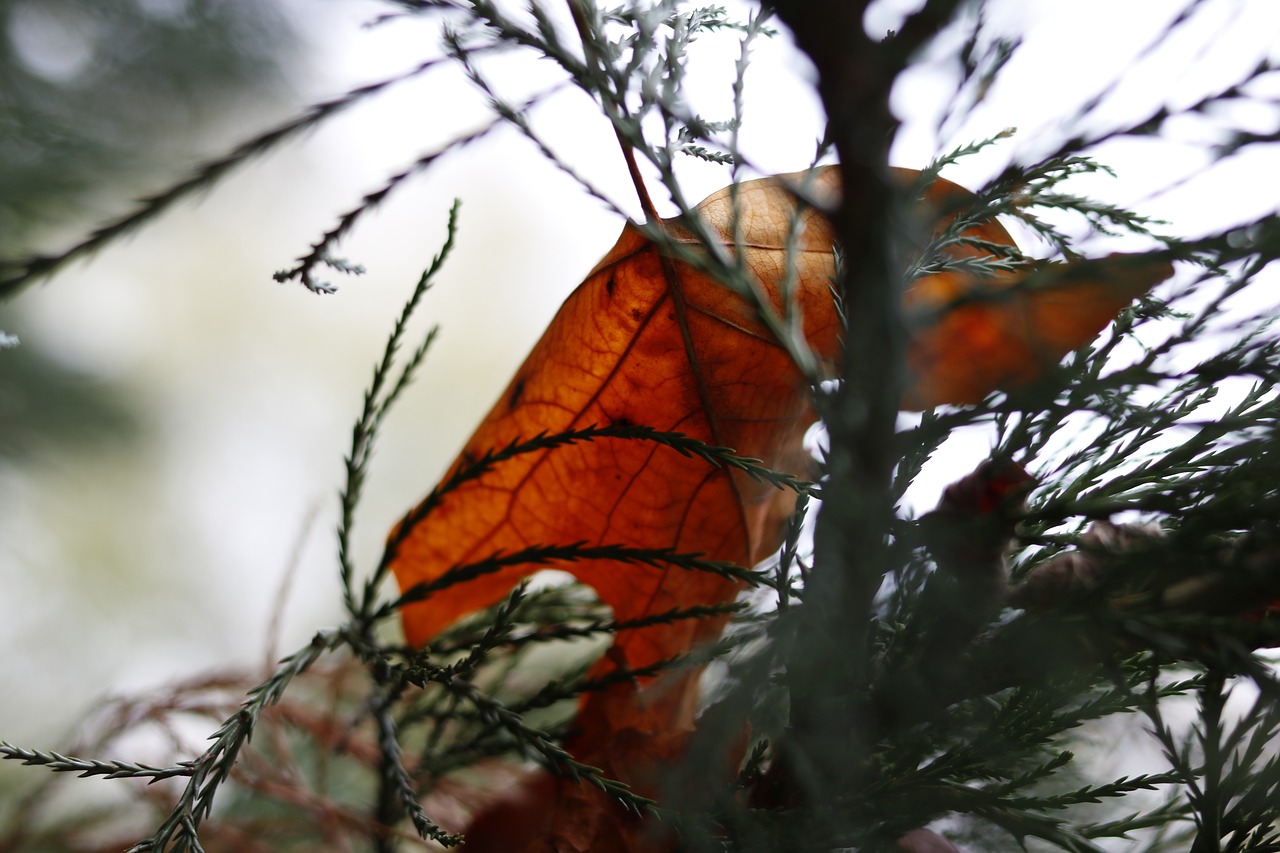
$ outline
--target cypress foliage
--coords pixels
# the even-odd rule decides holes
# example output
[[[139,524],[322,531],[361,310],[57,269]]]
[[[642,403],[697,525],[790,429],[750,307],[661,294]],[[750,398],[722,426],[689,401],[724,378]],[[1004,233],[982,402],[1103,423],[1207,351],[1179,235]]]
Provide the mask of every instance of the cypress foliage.
[[[139,813],[155,821],[131,851],[394,849],[457,845],[466,818],[532,761],[678,828],[683,850],[928,850],[945,836],[968,850],[1280,850],[1279,687],[1266,651],[1280,644],[1280,447],[1275,436],[1280,348],[1261,274],[1280,256],[1280,223],[1274,215],[1190,239],[1122,208],[1072,195],[1068,178],[1107,169],[1092,154],[1105,140],[1157,136],[1178,119],[1208,116],[1230,103],[1272,104],[1254,92],[1276,74],[1266,63],[1212,97],[1069,140],[1035,162],[1009,166],[917,257],[905,258],[893,211],[901,199],[883,167],[896,126],[889,91],[903,69],[948,26],[963,33],[958,94],[969,95],[997,78],[1016,45],[987,37],[980,3],[931,0],[884,40],[864,34],[865,4],[836,0],[780,0],[739,22],[722,8],[643,0],[608,9],[572,0],[577,41],[537,2],[518,14],[490,0],[397,0],[394,15],[439,17],[447,57],[325,103],[216,159],[57,256],[17,258],[0,265],[0,294],[9,294],[122,236],[259,155],[402,80],[460,66],[492,107],[493,121],[423,155],[344,215],[279,279],[330,292],[316,271],[358,272],[335,248],[360,220],[415,175],[497,127],[513,127],[608,205],[617,205],[555,154],[529,117],[568,86],[594,98],[628,155],[687,211],[675,165],[682,155],[727,165],[735,180],[751,166],[738,147],[751,45],[784,24],[813,63],[831,127],[814,160],[835,153],[848,191],[838,211],[839,298],[846,324],[842,381],[814,387],[826,430],[822,479],[806,483],[724,449],[637,424],[525,437],[454,472],[416,511],[427,515],[450,491],[510,457],[567,444],[622,438],[672,447],[700,464],[732,468],[802,497],[781,555],[765,567],[731,566],[664,549],[541,544],[459,566],[432,585],[393,595],[386,580],[395,540],[378,566],[356,566],[349,545],[378,431],[428,360],[433,335],[406,342],[410,318],[448,256],[458,224],[456,204],[438,255],[415,286],[379,358],[352,433],[336,548],[346,614],[260,681],[198,677],[167,693],[122,702],[68,754],[0,743],[0,756],[60,774],[132,780]],[[713,659],[720,662],[702,719],[751,722],[751,739],[737,774],[696,804],[642,797],[562,747],[577,696],[610,686],[587,669],[611,633],[640,624],[616,621],[584,587],[519,587],[500,604],[460,622],[426,649],[405,648],[395,630],[401,605],[516,562],[554,565],[599,558],[732,575],[752,590],[739,604],[665,611],[642,620],[648,624],[736,615],[719,645],[614,678],[648,676]],[[1060,224],[1064,212],[1099,232],[1139,237],[1147,260],[1178,261],[1179,275],[1031,388],[899,420],[906,327],[899,296],[902,279],[956,267],[998,273],[1031,263],[1014,250],[958,262],[941,254],[969,225],[998,216],[1022,222],[1067,258],[1080,249]],[[208,749],[159,767],[105,757],[121,730],[194,710],[212,729]],[[937,509],[913,516],[902,499],[952,434],[971,427],[992,435],[991,461],[950,489]],[[729,30],[743,43],[723,116],[706,120],[684,98],[688,56],[700,35]],[[5,850],[89,850],[114,831],[111,815],[85,813],[81,824],[41,830],[20,812],[0,835]],[[505,51],[528,51],[558,65],[563,80],[514,104],[504,99],[482,59]],[[1119,769],[1077,756],[1102,736],[1149,743],[1151,761]],[[1218,160],[1276,142],[1275,133],[1239,127],[1211,152]],[[979,140],[938,157],[928,175],[1005,139]],[[801,361],[805,347],[782,317],[773,329]],[[742,271],[724,264],[724,285],[752,294]],[[1186,35],[1197,2],[1166,33]]]

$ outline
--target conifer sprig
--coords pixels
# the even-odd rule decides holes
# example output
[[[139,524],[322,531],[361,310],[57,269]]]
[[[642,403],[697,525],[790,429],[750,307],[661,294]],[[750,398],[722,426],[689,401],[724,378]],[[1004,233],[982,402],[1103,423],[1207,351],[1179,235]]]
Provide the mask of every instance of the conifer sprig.
[[[83,239],[68,249],[51,255],[36,255],[23,259],[0,262],[0,299],[9,297],[27,284],[54,274],[73,262],[89,256],[158,218],[182,200],[210,189],[238,168],[325,123],[338,114],[400,83],[410,80],[444,65],[447,59],[436,58],[425,60],[407,71],[353,89],[339,97],[312,105],[299,116],[238,145],[227,154],[199,165],[189,177],[158,192],[142,198],[136,210],[92,231]]]
[[[362,411],[353,429],[352,446],[346,458],[346,484],[341,494],[341,516],[338,531],[338,558],[344,598],[348,613],[355,617],[358,611],[353,584],[354,570],[350,556],[350,531],[354,522],[354,514],[360,499],[375,440],[384,417],[410,383],[436,336],[438,328],[434,326],[412,353],[394,383],[387,387],[397,354],[411,318],[454,246],[460,200],[455,200],[448,217],[445,242],[419,280],[402,310],[389,336],[381,359],[375,367],[371,384],[365,392]]]
[[[67,756],[56,752],[20,748],[0,740],[0,758],[17,761],[27,766],[42,766],[51,771],[76,773],[81,778],[100,776],[106,779],[139,778],[155,781],[176,777],[192,775],[192,767],[187,763],[166,767],[159,767],[114,760],[108,761]]]

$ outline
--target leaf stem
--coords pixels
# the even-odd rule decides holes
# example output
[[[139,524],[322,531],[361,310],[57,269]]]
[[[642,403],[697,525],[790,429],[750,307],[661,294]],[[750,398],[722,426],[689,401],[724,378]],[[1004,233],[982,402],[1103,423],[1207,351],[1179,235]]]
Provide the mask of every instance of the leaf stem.
[[[606,99],[602,98],[601,103],[604,110],[611,123],[629,174],[648,225],[658,225],[660,218],[640,172],[633,145],[629,142],[619,126],[619,119],[609,107]],[[567,4],[582,42],[585,58],[589,66],[593,64],[602,65],[601,59],[593,48],[595,38],[581,0],[567,0]],[[609,79],[602,66],[600,80]]]

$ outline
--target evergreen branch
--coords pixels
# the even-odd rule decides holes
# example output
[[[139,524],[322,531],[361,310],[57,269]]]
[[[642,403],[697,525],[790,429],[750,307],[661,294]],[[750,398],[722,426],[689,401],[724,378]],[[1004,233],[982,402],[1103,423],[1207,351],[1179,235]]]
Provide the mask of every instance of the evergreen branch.
[[[938,156],[920,172],[913,185],[911,195],[915,198],[922,198],[925,191],[936,181],[943,169],[965,158],[981,152],[1000,142],[1013,137],[1016,131],[1010,127],[991,136],[977,141],[960,144],[948,152]]]
[[[332,247],[347,235],[361,217],[375,209],[410,178],[430,168],[440,157],[454,152],[484,138],[502,123],[495,119],[466,134],[455,138],[441,148],[418,157],[410,166],[386,179],[382,186],[362,197],[360,204],[342,215],[335,226],[324,233],[298,261],[294,267],[274,273],[272,278],[280,283],[296,279],[314,293],[333,293],[337,287],[314,278],[316,266],[326,265],[344,272],[359,274],[364,269],[335,259],[329,254]],[[531,108],[543,96],[538,96],[526,102],[523,109]]]
[[[1071,853],[1107,853],[1104,849],[1092,843],[1083,835],[1064,821],[1032,813],[1008,811],[998,807],[982,806],[974,809],[971,813],[988,821],[1009,833],[1021,844],[1029,837],[1039,838]]]
[[[861,3],[779,1],[778,7],[817,66],[848,193],[832,219],[848,245],[838,259],[838,298],[848,351],[846,385],[821,401],[832,432],[829,489],[812,576],[800,560],[802,511],[815,486],[677,433],[618,424],[521,439],[462,462],[399,525],[359,598],[348,538],[381,421],[421,363],[435,332],[411,353],[397,378],[392,368],[410,315],[453,240],[453,231],[396,323],[353,431],[339,531],[339,561],[349,622],[286,660],[215,733],[213,746],[197,760],[159,769],[0,746],[0,755],[62,773],[190,780],[163,831],[134,849],[201,850],[197,832],[260,716],[323,652],[349,646],[375,684],[358,702],[357,721],[372,720],[382,766],[379,820],[389,829],[408,813],[421,836],[452,844],[417,802],[431,778],[404,761],[404,743],[423,743],[421,764],[433,773],[516,748],[561,775],[589,782],[638,812],[657,813],[656,806],[580,761],[525,716],[576,695],[720,654],[732,641],[637,669],[563,676],[533,690],[514,677],[532,644],[726,616],[736,605],[686,607],[619,622],[570,592],[535,601],[523,587],[428,650],[405,650],[377,639],[375,622],[440,589],[513,566],[610,560],[659,570],[707,571],[776,589],[784,622],[771,613],[734,641],[772,643],[752,664],[732,670],[735,694],[767,718],[760,695],[786,694],[788,721],[768,772],[747,803],[726,798],[688,823],[723,835],[681,838],[689,848],[889,846],[904,829],[953,811],[1070,850],[1097,850],[1090,840],[1195,819],[1202,849],[1275,849],[1280,763],[1270,746],[1280,727],[1280,686],[1251,650],[1280,636],[1274,622],[1238,618],[1280,597],[1280,553],[1270,544],[1280,512],[1276,434],[1280,347],[1261,315],[1228,326],[1226,305],[1280,250],[1275,216],[1193,241],[1169,241],[1148,218],[1072,194],[1066,180],[1106,169],[1078,152],[1083,136],[1037,164],[1011,167],[955,216],[931,249],[972,248],[991,257],[939,260],[926,251],[908,274],[998,275],[1027,269],[1018,251],[964,236],[964,230],[997,215],[1014,215],[1068,257],[1075,248],[1046,212],[1078,214],[1094,232],[1124,231],[1162,244],[1157,255],[1202,265],[1201,285],[1218,293],[1183,312],[1150,300],[1122,318],[1108,338],[1079,352],[1039,390],[990,398],[984,407],[924,415],[917,429],[891,434],[893,377],[874,374],[903,339],[888,301],[899,266],[885,247],[898,238],[885,222],[891,201],[876,180],[894,124],[882,107],[905,60],[954,19],[964,3],[942,0],[908,15],[903,32],[881,45],[860,41]],[[536,546],[463,564],[383,605],[376,596],[404,540],[454,491],[519,454],[546,453],[582,440],[647,440],[800,496],[776,568],[768,575],[665,549],[579,544]],[[1012,616],[973,642],[948,650],[956,668],[945,684],[920,683],[910,652],[930,562],[913,537],[917,523],[891,520],[892,507],[950,431],[969,424],[995,426],[1001,458],[1034,458],[1045,479],[1040,503],[1022,518],[1025,569],[1073,545],[1078,520],[1136,508],[1161,519],[1170,543],[1110,558],[1120,569],[1082,606]],[[575,2],[583,53],[562,43],[547,9],[535,2],[517,18],[494,0],[398,0],[407,12],[442,10],[465,16],[463,29],[446,34],[446,48],[490,99],[497,124],[511,123],[560,164],[523,112],[506,104],[475,66],[474,52],[521,46],[561,64],[574,84],[597,99],[625,149],[646,158],[683,212],[689,210],[672,165],[679,152],[714,158],[724,134],[736,184],[745,163],[738,150],[749,45],[765,15],[749,20],[735,72],[733,120],[706,122],[681,100],[693,34],[729,26],[722,9],[683,11],[671,0],[606,9]],[[1171,770],[1040,794],[1072,758],[1057,740],[1075,724],[1136,708],[1146,709]],[[784,279],[784,312],[762,299],[735,246],[690,216],[687,243],[655,224],[639,226],[666,255],[695,264],[743,295],[810,378],[816,377]],[[357,270],[329,253],[358,220],[448,147],[395,176],[341,219],[285,277],[321,291],[315,269]],[[1043,813],[1111,800],[1166,785],[1182,785],[1184,797],[1147,815],[1100,823],[1059,820]],[[960,94],[975,101],[1014,48],[985,32],[980,9],[962,54]],[[1199,692],[1199,726],[1186,736],[1160,717],[1165,698]],[[1253,710],[1237,719],[1226,713],[1230,677],[1253,677],[1261,692]],[[1093,140],[1152,133],[1176,112],[1163,108],[1141,122],[1094,135]],[[912,719],[879,712],[884,696],[928,699]],[[1157,342],[1129,333],[1145,318],[1182,324]],[[1232,340],[1212,355],[1180,360],[1190,346],[1224,330]],[[1226,140],[1215,157],[1275,138],[1245,130]],[[803,607],[789,607],[793,564],[811,593]],[[1234,86],[1176,114],[1197,114],[1237,95]],[[990,144],[990,139],[943,155],[925,174]],[[1123,367],[1104,366],[1124,343],[1142,348]],[[1171,682],[1174,666],[1189,659],[1208,672]],[[1217,394],[1222,379],[1255,379],[1251,388]],[[740,773],[740,788],[764,757],[760,746]],[[1204,607],[1208,598],[1229,604],[1227,617]],[[898,583],[872,602],[885,573]],[[795,218],[784,255],[794,257]],[[1166,32],[1191,20],[1187,9]],[[1091,432],[1068,437],[1082,420]]]
[[[793,569],[798,569],[802,583],[806,580],[806,567],[800,557],[801,538],[809,508],[809,494],[802,492],[798,494],[795,507],[790,516],[775,570],[775,587],[778,593],[778,611],[785,611],[790,604],[790,599],[800,593],[793,589],[791,574]]]
[[[480,667],[491,652],[500,646],[511,642],[510,636],[515,627],[516,614],[524,602],[527,586],[523,581],[515,586],[499,607],[494,610],[493,616],[483,636],[470,649],[466,657],[450,668],[449,677],[469,678]]]
[[[746,758],[742,763],[737,775],[731,787],[732,792],[749,791],[759,781],[765,757],[769,754],[770,742],[766,739],[761,739],[754,744]]]
[[[640,679],[653,678],[679,668],[690,660],[690,655],[681,655],[663,659],[641,667],[627,667],[614,669],[602,675],[590,678],[575,678],[548,682],[533,695],[508,707],[513,713],[524,714],[534,710],[549,707],[561,701],[574,698],[586,693],[603,691],[614,685],[632,683]]]
[[[1203,763],[1199,776],[1187,781],[1189,799],[1199,831],[1196,850],[1230,837],[1230,849],[1267,849],[1251,845],[1275,833],[1272,827],[1280,813],[1274,799],[1280,780],[1277,770],[1280,764],[1274,757],[1258,766],[1280,726],[1280,705],[1264,692],[1255,703],[1251,712],[1230,723],[1225,714],[1227,700],[1232,692],[1221,672],[1211,670],[1199,695],[1201,714],[1190,738],[1198,744]]]
[[[343,640],[340,632],[322,632],[316,634],[308,645],[283,659],[273,675],[247,692],[245,704],[210,737],[215,743],[195,760],[188,762],[187,784],[170,814],[154,834],[132,846],[128,853],[182,853],[202,850],[197,837],[199,825],[210,813],[216,793],[229,776],[241,749],[248,741],[263,710],[279,700],[290,683],[309,668],[325,652],[338,647]]]
[[[504,704],[506,711],[523,719],[525,715],[589,693],[604,691],[617,684],[633,684],[638,679],[651,679],[671,672],[689,664],[693,655],[682,655],[657,661],[642,667],[625,667],[611,670],[603,675],[588,678],[581,675],[549,681],[533,694],[522,699]],[[455,756],[471,752],[477,743],[490,740],[506,731],[503,721],[479,707],[473,712],[474,718],[484,725],[465,742],[461,742],[444,756],[436,756],[437,760],[451,753]],[[466,718],[465,714],[456,711],[452,716],[456,719]],[[435,772],[441,772],[438,765]]]
[[[514,41],[537,48],[556,59],[579,87],[598,96],[615,130],[646,213],[645,223],[631,223],[664,253],[711,273],[716,279],[747,299],[761,321],[784,347],[811,382],[819,379],[817,365],[800,329],[800,317],[793,317],[785,324],[744,266],[725,257],[725,249],[693,211],[670,168],[671,157],[646,144],[640,129],[640,119],[646,107],[636,116],[626,111],[626,84],[643,62],[643,52],[638,47],[627,72],[614,75],[583,76],[583,66],[574,58],[562,58],[557,42],[549,36],[543,41],[527,33]],[[446,44],[476,86],[487,95],[492,109],[538,147],[540,153],[578,184],[589,195],[603,202],[610,210],[625,217],[627,212],[551,148],[521,113],[506,104],[471,60],[471,50],[460,33],[446,33]],[[664,184],[685,214],[681,223],[695,236],[695,245],[705,251],[693,251],[670,233],[657,218],[642,179],[633,162],[636,151],[645,154],[658,169]],[[708,126],[695,116],[675,115],[674,95],[653,102],[642,99],[643,104],[660,106],[668,126],[680,119],[685,127]],[[580,17],[575,18],[582,33],[589,63],[618,61],[600,55],[600,40],[591,36],[593,25]],[[753,23],[746,26],[747,40],[763,30]],[[599,87],[600,80],[612,78],[618,90]],[[576,15],[579,6],[571,2]]]
[[[66,772],[76,773],[82,778],[101,776],[107,779],[126,778],[149,778],[151,782],[169,778],[192,775],[193,770],[190,762],[162,768],[120,761],[107,761],[66,756],[60,753],[20,748],[0,740],[0,759],[16,760],[27,766],[42,766],[55,773]]]
[[[740,471],[755,480],[799,492],[816,491],[813,485],[792,475],[770,469],[756,459],[739,456],[728,448],[714,446],[680,433],[660,431],[649,427],[627,424],[615,424],[606,426],[591,425],[555,434],[542,433],[530,439],[516,439],[503,448],[489,450],[481,457],[456,468],[424,498],[422,502],[402,519],[389,539],[379,564],[367,582],[361,612],[370,613],[377,596],[378,589],[408,536],[440,506],[446,496],[468,482],[482,477],[504,461],[526,454],[545,451],[583,441],[613,438],[651,441],[668,447],[685,456],[696,457],[716,466]]]
[[[453,248],[456,235],[460,200],[455,200],[449,213],[444,244],[420,277],[413,291],[403,307],[384,348],[382,358],[375,367],[372,380],[364,395],[361,413],[353,429],[351,449],[345,458],[345,484],[340,496],[341,514],[338,531],[338,558],[345,606],[351,616],[356,617],[359,613],[353,586],[354,570],[350,556],[350,535],[374,443],[383,418],[410,382],[436,336],[438,327],[434,327],[414,351],[396,381],[384,395],[383,390],[411,317]]]
[[[525,633],[509,635],[502,641],[504,645],[514,648],[537,643],[587,638],[603,634],[616,634],[622,631],[651,627],[690,619],[694,620],[729,616],[744,611],[744,605],[736,602],[718,605],[700,605],[682,608],[676,608],[627,620],[602,619],[576,624],[564,622],[545,624]],[[444,655],[471,648],[477,642],[476,637],[465,635],[452,637],[446,642],[434,641],[431,646],[433,654]]]
[[[471,59],[473,49],[466,45],[458,33],[446,33],[446,46],[451,57],[455,59],[465,71],[469,80],[487,97],[490,108],[500,120],[512,126],[537,147],[540,154],[574,181],[587,194],[603,203],[607,209],[627,219],[626,212],[619,203],[611,198],[579,170],[558,154],[532,126],[524,114],[506,102],[495,90],[486,77]]]
[[[1135,791],[1144,790],[1153,791],[1162,786],[1182,784],[1183,776],[1178,773],[1157,773],[1131,777],[1123,776],[1114,781],[1099,785],[1088,785],[1066,793],[1028,797],[1002,797],[1000,801],[1003,807],[1013,810],[1034,810],[1039,811],[1060,810],[1087,803],[1100,803],[1107,799],[1121,798]]]
[[[633,225],[668,255],[704,270],[747,300],[770,333],[784,346],[805,375],[816,382],[819,372],[802,334],[798,338],[740,264],[726,255],[725,248],[692,208],[673,170],[670,137],[673,125],[696,126],[699,119],[682,108],[675,82],[682,73],[681,53],[695,31],[717,17],[672,15],[663,22],[672,28],[662,63],[647,64],[649,53],[657,46],[651,23],[643,14],[622,18],[639,29],[638,37],[629,44],[633,57],[624,64],[621,53],[600,35],[600,22],[587,19],[599,10],[570,3],[582,41],[586,63],[566,51],[536,5],[531,8],[540,25],[537,34],[513,24],[487,0],[473,3],[477,17],[499,40],[532,48],[557,62],[581,90],[597,97],[620,142],[649,221]],[[507,108],[471,61],[462,34],[448,33],[445,39],[471,78],[490,98],[491,106],[538,146],[540,152],[594,196],[622,215],[624,211],[562,159],[541,138],[522,117]],[[632,162],[636,153],[644,156],[657,169],[663,185],[682,212],[681,223],[694,238],[695,252],[675,239],[656,217],[641,176]],[[669,138],[665,146],[649,145],[642,132],[643,117],[656,107],[661,113]],[[641,76],[649,83],[640,85],[638,110],[628,109],[629,90]],[[742,28],[753,37],[753,23]]]
[[[1115,820],[1083,824],[1078,828],[1081,835],[1088,838],[1118,838],[1133,840],[1129,834],[1140,829],[1159,828],[1164,829],[1174,824],[1187,820],[1190,815],[1189,807],[1179,799],[1170,799],[1158,807],[1138,812]],[[1153,846],[1147,849],[1158,849]]]
[[[412,778],[405,768],[402,759],[402,752],[397,735],[395,723],[389,711],[383,706],[374,711],[378,734],[378,742],[382,755],[382,783],[391,796],[395,797],[401,810],[408,814],[419,836],[425,840],[432,840],[445,847],[453,847],[462,843],[463,835],[447,833],[429,818],[418,801]],[[384,825],[392,825],[395,821],[384,821]]]
[[[699,458],[717,467],[738,470],[757,482],[766,483],[780,489],[787,489],[803,494],[814,489],[814,484],[787,473],[774,470],[764,465],[761,460],[737,455],[731,448],[711,445],[677,432],[665,432],[642,426],[619,427],[617,437],[651,441],[669,447],[682,455]],[[604,427],[599,429],[602,437],[610,435],[611,427]]]
[[[29,283],[52,275],[76,260],[86,257],[156,219],[180,201],[211,188],[240,166],[277,148],[282,144],[317,127],[335,115],[397,84],[414,78],[443,64],[446,60],[438,58],[424,61],[403,73],[353,89],[338,98],[312,105],[299,116],[237,146],[226,155],[197,166],[191,176],[159,192],[142,198],[134,211],[90,232],[88,236],[68,249],[53,255],[39,255],[0,263],[0,299],[7,298]]]
[[[454,566],[434,580],[419,583],[407,590],[398,598],[385,604],[370,616],[371,622],[383,619],[408,604],[425,599],[437,591],[515,566],[526,565],[551,565],[596,560],[606,560],[661,569],[672,567],[690,571],[701,571],[740,581],[751,586],[772,586],[772,581],[766,573],[743,568],[726,562],[703,560],[700,555],[679,552],[666,548],[638,548],[619,544],[592,546],[582,543],[565,545],[538,545],[511,552],[498,552],[482,560]]]
[[[493,721],[514,738],[522,749],[541,758],[548,768],[558,776],[576,782],[585,781],[612,797],[637,814],[650,813],[655,805],[653,800],[635,794],[626,783],[608,778],[600,769],[578,761],[546,733],[527,724],[522,715],[506,707],[503,703],[481,691],[465,680],[455,679],[443,685],[450,691],[464,698],[480,711],[482,718]]]

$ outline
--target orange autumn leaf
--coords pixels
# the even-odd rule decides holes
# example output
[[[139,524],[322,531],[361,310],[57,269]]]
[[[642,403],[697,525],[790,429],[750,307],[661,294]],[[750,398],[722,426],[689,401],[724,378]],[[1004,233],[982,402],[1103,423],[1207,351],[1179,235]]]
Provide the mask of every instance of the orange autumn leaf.
[[[774,469],[805,477],[812,463],[801,439],[815,419],[808,382],[745,302],[709,275],[686,263],[668,260],[636,229],[628,225],[618,242],[567,301],[463,451],[451,474],[513,441],[595,425],[639,425],[682,434],[758,459]],[[690,457],[658,443],[620,438],[597,439],[515,456],[454,490],[401,542],[393,567],[402,589],[438,579],[452,567],[542,544],[620,545],[701,554],[707,559],[751,567],[777,549],[796,494]],[[698,703],[698,672],[691,668],[643,687],[627,680],[584,696],[567,749],[578,759],[628,783],[642,796],[658,796],[666,770],[682,757]],[[652,850],[651,826],[627,814],[595,787],[537,777],[466,830],[471,850]],[[556,564],[592,587],[620,620],[733,601],[742,587],[732,577],[662,565],[581,560]],[[744,260],[775,307],[781,309],[788,240],[796,205],[779,179],[744,184],[737,192]],[[804,229],[792,249],[806,338],[822,360],[836,356],[840,322],[828,286],[834,273],[832,228],[811,209],[799,216]],[[687,619],[620,631],[592,674],[647,667],[687,653],[719,636],[725,618]],[[460,615],[498,601],[522,577],[544,565],[518,565],[437,591],[402,614],[408,642],[421,646]],[[726,244],[733,244],[733,200],[726,189],[703,201],[698,212]],[[831,193],[835,173],[817,174],[812,191]],[[671,238],[693,245],[687,233],[667,222]]]
[[[627,226],[617,244],[568,299],[455,463],[454,471],[513,441],[597,425],[639,425],[684,435],[761,460],[771,468],[804,476],[810,464],[801,439],[814,418],[808,383],[745,302],[705,272],[666,258],[635,227]],[[454,490],[400,544],[393,568],[403,590],[438,578],[452,567],[541,544],[619,545],[701,554],[710,559],[749,567],[773,552],[795,494],[683,455],[658,443],[621,438],[597,439],[514,456]],[[728,601],[737,593],[737,582],[712,573],[585,559],[557,565],[592,586],[620,621],[679,607]],[[794,204],[780,181],[766,178],[738,189],[746,262],[779,309],[787,240]],[[833,271],[831,226],[810,209],[795,253],[806,336],[821,358],[831,359],[836,351],[840,323],[827,287]],[[408,643],[421,646],[460,615],[494,603],[537,566],[516,566],[438,591],[403,610]],[[620,634],[613,657],[639,668],[683,653],[714,629],[701,619]],[[708,198],[697,208],[709,226],[732,244],[732,202],[727,189]],[[835,173],[821,173],[816,188],[830,187]],[[666,225],[675,240],[692,243],[675,225]]]
[[[762,461],[770,468],[804,478],[811,464],[801,439],[815,419],[807,380],[743,299],[694,265],[668,258],[636,228],[628,225],[615,246],[570,296],[457,460],[445,480],[512,442],[599,425],[641,426],[685,435]],[[439,582],[458,567],[541,545],[621,546],[703,555],[704,559],[751,567],[777,549],[795,494],[688,456],[657,442],[599,437],[511,456],[445,493],[420,520],[401,532],[392,567],[403,590]],[[1033,380],[1065,353],[1087,341],[1132,297],[1168,274],[1147,264],[1124,294],[1076,274],[1080,267],[1049,264],[1048,271],[986,279],[952,271],[922,278],[910,285],[904,301],[914,325],[908,351],[909,382],[904,406],[974,402],[989,391]],[[829,222],[809,208],[799,212],[786,185],[804,180],[798,174],[754,181],[713,194],[696,209],[713,233],[732,248],[735,204],[744,263],[776,310],[781,310],[793,219],[803,225],[790,257],[805,339],[821,363],[837,362],[840,327],[831,292],[834,235]],[[741,586],[732,577],[662,564],[583,559],[513,565],[438,589],[403,608],[407,642],[420,647],[460,616],[501,600],[519,579],[545,566],[566,570],[594,589],[619,621],[734,600]],[[658,795],[666,768],[680,761],[695,720],[698,672],[688,669],[675,679],[622,682],[583,697],[568,750],[648,797]],[[471,831],[473,849],[661,850],[668,844],[593,787],[539,777],[512,799],[482,814]],[[592,672],[645,668],[684,654],[720,636],[725,619],[704,617],[623,630]],[[968,192],[940,178],[925,193],[928,221]],[[971,238],[1013,246],[1006,229],[991,221],[965,232]],[[830,166],[812,175],[811,193],[834,197],[839,173]],[[1008,299],[962,301],[977,291],[1001,288]],[[692,246],[694,242],[676,222],[666,222],[667,236]],[[1049,288],[1022,286],[1034,276],[1054,277]],[[955,258],[982,252],[962,245],[949,250]],[[905,184],[919,173],[894,170]]]
[[[450,470],[450,476],[487,453],[516,441],[596,425],[640,425],[687,435],[759,460],[776,470],[804,475],[809,461],[799,441],[814,417],[804,379],[742,299],[708,275],[681,262],[664,263],[657,248],[631,226],[567,301]],[[748,566],[772,552],[793,496],[741,474],[704,466],[670,448],[621,438],[607,438],[516,456],[454,490],[400,543],[393,567],[402,589],[437,579],[452,567],[540,544],[620,544],[649,549],[666,548]],[[956,270],[923,277],[908,286],[904,302],[913,325],[907,358],[910,378],[904,408],[975,402],[991,390],[1026,384],[1100,331],[1119,309],[1171,273],[1167,264],[1116,256],[1100,261],[1048,264],[1029,275],[1000,274],[986,281]],[[794,203],[786,185],[804,180],[798,173],[743,184],[737,194],[745,261],[778,308]],[[686,600],[684,585],[720,590],[725,579],[644,567],[620,568],[606,559],[562,566],[592,586],[621,620],[679,605]],[[794,271],[808,342],[827,364],[836,361],[838,325],[830,294],[833,234],[825,219],[806,208]],[[439,591],[403,610],[409,644],[421,645],[461,615],[494,603],[534,567],[517,566]],[[641,640],[639,633],[620,643],[634,667],[688,648],[686,641]],[[704,220],[731,245],[733,202],[726,188],[697,206]],[[972,194],[942,178],[926,189],[925,203],[943,211]],[[964,236],[1014,246],[1004,227],[991,220],[965,232]],[[814,173],[812,192],[833,194],[839,187],[835,166]],[[952,257],[982,255],[974,246],[951,246]],[[905,184],[920,173],[895,168],[895,176]],[[676,224],[666,223],[669,235],[691,243]]]
[[[901,402],[905,409],[920,410],[943,404],[975,404],[996,389],[1010,390],[1033,383],[1072,351],[1093,339],[1122,309],[1173,273],[1169,262],[1118,254],[1103,259],[1041,264],[1029,272],[998,272],[986,280],[962,271],[950,270],[922,277],[909,285],[903,296],[910,336],[907,358],[909,381]],[[926,192],[925,199],[943,210],[961,208],[973,194],[950,182],[938,179]],[[1004,227],[992,219],[964,232],[966,237],[996,244],[1017,245]],[[945,252],[954,259],[989,255],[975,246],[952,245]],[[897,170],[905,181],[909,170]]]

